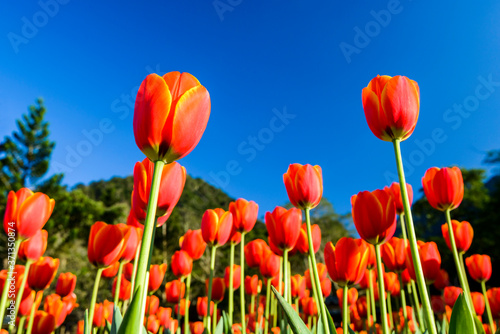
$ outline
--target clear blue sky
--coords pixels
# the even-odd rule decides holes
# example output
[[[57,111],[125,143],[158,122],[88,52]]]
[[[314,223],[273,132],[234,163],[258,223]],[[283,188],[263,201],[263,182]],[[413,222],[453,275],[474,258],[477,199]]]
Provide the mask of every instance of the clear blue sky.
[[[233,196],[254,200],[261,205],[259,216],[288,200],[281,176],[292,162],[319,164],[324,172],[324,194],[340,213],[350,212],[350,196],[362,190],[372,190],[387,185],[396,171],[392,145],[377,139],[366,125],[361,102],[361,91],[376,74],[405,75],[418,82],[421,93],[420,117],[415,131],[402,147],[408,170],[408,181],[418,189],[425,169],[434,166],[486,167],[481,163],[486,151],[500,148],[499,126],[500,122],[500,2],[406,0],[396,1],[257,1],[241,0],[195,1],[99,2],[41,0],[28,2],[3,1],[0,25],[0,136],[10,135],[15,128],[15,121],[39,95],[45,99],[52,140],[56,141],[51,173],[63,170],[68,185],[131,174],[135,162],[144,158],[134,143],[132,127],[133,103],[138,85],[149,72],[187,71],[196,76],[211,94],[212,111],[206,131],[200,143],[190,155],[180,161],[192,176],[202,178]],[[93,144],[85,137],[94,133]]]

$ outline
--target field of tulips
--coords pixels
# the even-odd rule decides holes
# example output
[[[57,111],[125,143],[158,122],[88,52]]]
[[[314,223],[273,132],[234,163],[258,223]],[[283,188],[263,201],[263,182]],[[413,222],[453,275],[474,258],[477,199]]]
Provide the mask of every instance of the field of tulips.
[[[360,238],[344,237],[321,250],[321,229],[311,222],[311,213],[320,203],[323,193],[322,167],[292,163],[283,175],[284,188],[291,203],[290,208],[278,207],[264,214],[268,240],[252,239],[251,235],[259,215],[259,205],[253,201],[240,198],[224,208],[208,208],[200,219],[200,229],[189,230],[178,240],[169,241],[180,245],[168,263],[151,264],[156,228],[166,224],[183,191],[187,171],[177,161],[190,153],[201,139],[210,117],[210,97],[206,88],[190,73],[171,72],[161,76],[152,73],[143,80],[136,97],[133,122],[136,144],[146,157],[134,167],[134,188],[131,197],[131,210],[126,223],[113,225],[98,221],[91,227],[87,250],[89,265],[94,267],[95,283],[87,288],[92,294],[89,307],[76,327],[65,324],[66,317],[77,307],[78,296],[74,292],[78,277],[70,272],[59,272],[59,259],[45,256],[49,231],[43,229],[57,203],[45,194],[25,188],[10,192],[4,216],[4,228],[8,242],[7,266],[0,274],[2,293],[0,304],[1,333],[47,334],[52,333],[213,333],[327,333],[430,333],[495,333],[500,312],[500,288],[485,288],[493,272],[489,255],[476,254],[464,257],[472,242],[473,230],[469,222],[452,220],[452,211],[461,205],[464,194],[464,182],[459,167],[429,168],[421,180],[429,205],[443,213],[442,235],[453,257],[456,271],[449,274],[441,268],[441,256],[435,242],[418,241],[412,217],[413,189],[405,180],[400,144],[413,133],[419,116],[420,97],[418,83],[403,76],[376,76],[362,91],[362,104],[369,127],[377,138],[392,143],[399,182],[371,191],[361,191],[351,197],[353,221]],[[209,273],[203,295],[191,294],[192,271],[206,251],[210,254]],[[224,277],[215,277],[216,255],[222,246],[230,249],[230,265],[226,268]],[[99,283],[102,277],[112,278],[112,301],[100,298]],[[290,265],[291,256],[304,258],[310,266],[303,274]],[[336,294],[342,315],[341,319],[333,319],[331,297]],[[470,292],[468,276],[481,284],[482,292]],[[170,271],[178,278],[164,284],[166,271]],[[159,294],[165,294],[167,304],[161,305]],[[54,295],[44,292],[52,285],[55,289]],[[451,286],[450,281],[459,282],[459,286]],[[395,236],[397,226],[402,234]],[[235,258],[236,248],[241,256]]]

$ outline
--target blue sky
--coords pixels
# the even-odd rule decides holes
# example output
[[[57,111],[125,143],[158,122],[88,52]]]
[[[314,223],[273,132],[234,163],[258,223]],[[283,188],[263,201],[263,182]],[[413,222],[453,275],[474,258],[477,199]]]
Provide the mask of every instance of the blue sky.
[[[0,136],[10,135],[15,128],[15,121],[39,95],[45,99],[52,140],[56,141],[51,172],[63,171],[68,185],[131,174],[135,162],[144,159],[135,144],[132,130],[133,104],[138,86],[149,72],[185,71],[195,75],[211,94],[212,110],[206,131],[200,143],[189,156],[179,161],[192,176],[202,178],[233,196],[254,200],[261,205],[260,215],[288,201],[282,177],[291,162],[318,164],[323,168],[325,194],[339,213],[350,212],[350,196],[360,191],[385,187],[396,173],[392,145],[375,138],[366,124],[361,102],[361,91],[376,74],[405,75],[418,82],[421,93],[420,117],[414,133],[402,146],[408,181],[418,189],[425,170],[430,167],[456,165],[469,168],[484,168],[481,162],[488,150],[500,148],[498,129],[500,122],[500,39],[500,3],[492,2],[403,0],[399,1],[250,1],[246,0],[126,2],[112,1],[96,4],[71,0],[43,0],[24,3],[4,0],[0,25]]]

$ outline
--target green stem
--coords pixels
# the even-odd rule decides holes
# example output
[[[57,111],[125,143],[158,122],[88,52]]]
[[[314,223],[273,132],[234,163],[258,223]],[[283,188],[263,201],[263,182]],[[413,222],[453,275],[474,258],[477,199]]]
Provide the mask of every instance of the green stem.
[[[367,326],[370,321],[371,315],[371,314],[370,291],[369,287],[368,289],[365,289],[365,293],[367,306]],[[369,330],[367,329],[366,329],[367,331]]]
[[[401,193],[403,203],[407,226],[406,225],[409,235],[409,241],[416,278],[428,325],[429,334],[437,334],[435,322],[433,313],[427,293],[427,291],[418,249],[417,240],[415,232],[409,200],[406,185],[400,146],[400,140],[395,138],[393,142],[394,147]]]
[[[376,303],[375,305],[374,290],[372,276],[372,270],[374,269],[369,269],[368,271],[369,279],[368,277],[369,281],[370,302],[373,318],[373,322],[375,323],[377,322]]]
[[[188,274],[186,281],[185,296],[184,315],[184,333],[188,333],[189,331],[189,310],[188,304],[189,306],[190,293],[191,277],[191,273]]]
[[[408,331],[408,316],[406,306],[406,297],[403,284],[402,277],[401,273],[398,273],[398,276],[400,284],[400,294],[402,305],[403,314],[404,320],[404,331],[402,332],[407,333]]]
[[[133,271],[131,279],[131,291],[135,291],[135,285],[137,272],[139,257],[141,246],[141,244],[139,244],[138,248],[137,248],[134,260]]]
[[[145,296],[144,291],[147,290],[147,285],[146,276],[149,269],[149,262],[151,247],[154,237],[154,232],[156,225],[155,219],[156,217],[157,204],[162,172],[165,162],[161,160],[154,162],[154,169],[152,178],[151,187],[147,210],[146,219],[144,226],[143,235],[138,263],[136,280],[137,284],[134,288],[134,292],[139,289],[139,296]],[[139,310],[144,310],[145,300],[141,298]]]
[[[240,304],[241,324],[242,328],[241,333],[246,333],[246,330],[245,301],[244,276],[244,248],[245,238],[246,232],[241,232],[240,253]]]
[[[283,270],[283,258],[281,255],[280,259],[278,283],[279,284],[278,289],[279,293],[283,296],[282,284]],[[274,303],[272,313],[273,311],[273,328],[277,326],[278,314],[278,310],[277,308],[278,302],[276,297],[274,300],[273,298]]]
[[[212,293],[212,284],[214,271],[215,265],[216,252],[217,246],[213,246],[211,250],[210,272],[209,281],[208,291],[207,304],[209,308],[209,306],[211,301]],[[211,319],[209,315],[207,318],[207,325],[206,327],[209,334],[211,331],[211,327],[210,325]]]
[[[283,253],[283,271],[284,285],[284,289],[283,296],[285,300],[289,303],[290,301],[288,298],[288,291],[289,287],[288,278],[288,250],[284,250]]]
[[[461,270],[463,276],[465,281],[466,289],[468,295],[471,299],[471,305],[473,305],[472,300],[470,289],[467,276],[465,269],[464,258],[463,259],[464,252],[460,252],[459,255],[459,259]],[[473,314],[476,315],[475,313]],[[475,312],[475,308],[474,311]]]
[[[32,305],[31,312],[30,310],[30,315],[27,330],[27,334],[31,334],[35,316],[36,306],[37,306],[36,299],[38,292],[36,292],[35,297],[35,299]],[[90,326],[92,325],[92,321],[90,321]],[[44,291],[40,292],[43,293],[43,292]]]
[[[417,317],[420,329],[425,329],[425,325],[421,315],[420,303],[419,302],[417,290],[416,285],[414,280],[411,280],[410,287],[413,298],[414,305],[414,309]]]
[[[10,260],[10,256],[12,256],[9,251],[9,257],[8,266],[9,270],[7,270],[7,277],[4,284],[0,301],[0,323],[3,322],[5,314],[6,306],[7,299],[10,282],[12,278],[18,253],[19,247],[22,241],[18,239],[14,243],[14,247],[13,258],[14,259]],[[13,244],[10,242],[7,243],[9,247]],[[25,277],[28,274],[25,270]]]
[[[376,259],[378,278],[379,300],[381,315],[381,320],[383,333],[386,334],[390,333],[387,318],[387,312],[385,295],[384,276],[384,270],[383,272],[379,243],[375,247]]]
[[[118,271],[117,275],[117,279],[116,283],[115,288],[114,305],[118,305],[120,291],[121,289],[121,278],[124,264],[126,263],[124,262],[120,262]]]
[[[348,334],[349,320],[348,298],[348,291],[349,289],[347,285],[343,287],[343,299],[342,304],[343,302],[342,311],[342,315],[343,323],[342,321],[343,329],[343,334]]]
[[[229,326],[231,327],[233,323],[233,319],[234,297],[233,281],[234,277],[234,266],[235,248],[236,244],[232,243],[230,245],[230,262],[229,283],[229,306],[228,310]]]
[[[387,293],[387,308],[389,316],[389,326],[390,330],[393,330],[394,328],[394,326],[392,312],[391,294],[389,293]]]
[[[28,276],[29,270],[30,267],[33,261],[31,259],[27,259],[25,266],[25,269],[22,281],[20,286],[16,297],[15,308],[14,319],[16,319],[18,314],[20,303],[21,303],[25,288]],[[15,325],[13,324],[9,326],[9,332],[13,332],[14,330]]]
[[[405,241],[408,240],[407,235],[406,228],[405,224],[406,226],[405,220],[404,213],[401,213],[400,216],[400,223],[402,231],[403,238]],[[405,243],[406,245],[406,242]]]
[[[98,290],[101,276],[104,269],[105,268],[99,268],[97,271],[92,294],[89,313],[89,332],[92,332],[92,328],[94,313],[95,305],[96,303]]]
[[[268,334],[269,321],[270,301],[271,296],[270,294],[271,288],[271,284],[272,278],[268,278],[267,280],[266,293],[266,300],[265,315],[265,319],[264,334]]]
[[[305,208],[306,222],[308,240],[309,254],[311,259],[312,265],[311,269],[314,275],[314,279],[316,284],[316,288],[318,297],[318,303],[319,301],[318,307],[322,321],[325,330],[325,334],[330,334],[328,323],[328,320],[326,312],[326,307],[322,297],[321,285],[317,269],[312,237],[310,217],[310,208]]]
[[[312,287],[313,297],[318,308],[319,310],[319,298],[317,292],[315,280],[311,277],[310,277],[311,279],[310,279]],[[308,256],[309,267],[312,268],[312,263],[311,258],[312,257]],[[311,269],[309,271],[309,275],[311,276],[312,274],[312,273]]]
[[[18,329],[17,334],[23,334],[24,330],[24,325],[26,320],[26,316],[22,316],[20,319],[18,326]]]
[[[476,316],[475,310],[469,292],[468,294],[466,279],[462,270],[462,268],[456,245],[453,228],[451,221],[450,211],[448,208],[445,212],[447,223],[451,249],[452,251],[454,260],[456,267],[457,272],[461,287],[465,293],[464,293],[467,304],[468,309],[471,315],[474,317]],[[475,326],[473,326],[475,331],[476,333]]]
[[[481,281],[481,286],[487,312],[488,320],[491,331],[493,333],[495,332],[495,328],[493,319],[490,306],[489,303],[486,290],[485,281]]]
[[[251,298],[250,313],[256,314],[255,313],[255,301],[256,295],[253,295],[252,293]],[[255,318],[256,320],[257,322],[257,318]]]
[[[288,270],[288,275],[287,280],[289,288],[288,293],[289,291],[288,300],[290,304],[292,301],[291,281],[291,264],[289,260],[287,264]]]
[[[217,324],[217,310],[218,304],[216,303],[214,303],[214,307],[212,316],[213,320],[213,332],[215,332]],[[210,316],[210,304],[209,306],[208,304],[207,309],[208,316]]]

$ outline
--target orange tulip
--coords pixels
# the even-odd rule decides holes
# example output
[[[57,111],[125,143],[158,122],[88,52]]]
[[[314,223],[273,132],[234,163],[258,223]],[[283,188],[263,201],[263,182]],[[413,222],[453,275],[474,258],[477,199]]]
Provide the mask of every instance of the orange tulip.
[[[181,250],[186,251],[190,256],[193,260],[197,260],[201,258],[201,257],[205,251],[207,245],[203,239],[202,233],[201,229],[195,230],[191,230],[189,229],[181,239],[180,242]]]
[[[70,272],[66,273],[61,273],[58,278],[56,285],[56,292],[59,296],[64,297],[70,294],[74,291],[76,284],[77,276],[74,274]]]
[[[202,234],[204,241],[208,244],[212,246],[221,246],[225,244],[228,240],[230,236],[232,228],[233,222],[233,217],[231,212],[227,211],[227,212],[222,209],[218,208],[214,210],[209,209],[205,212],[202,218],[201,226]]]
[[[293,298],[301,298],[305,297],[306,293],[306,281],[304,277],[299,274],[295,274],[297,275],[291,276],[291,293]]]
[[[452,308],[453,308],[454,305],[459,295],[463,292],[462,288],[453,286],[449,286],[444,288],[444,300],[446,304],[447,305]]]
[[[189,310],[190,305],[190,301],[189,300],[187,301],[185,299],[181,299],[179,303],[175,305],[174,310],[176,314],[179,314],[179,305],[180,307],[180,315],[183,316],[185,315],[185,311],[186,303],[187,303],[187,309]]]
[[[327,278],[327,268],[325,264],[321,263],[316,264],[318,275],[320,282]],[[311,290],[312,290],[312,285],[311,278],[312,280],[311,274],[309,269],[306,269],[304,276],[306,284],[306,287]]]
[[[120,287],[118,292],[119,296],[118,295],[119,300],[126,300],[130,299],[131,295],[131,282],[126,279],[124,275],[122,275],[120,282]],[[112,295],[114,299],[116,292],[117,277],[113,280],[112,289]]]
[[[252,230],[257,220],[258,214],[258,205],[253,201],[248,201],[242,198],[240,198],[235,201],[229,204],[229,210],[233,216],[233,225],[237,232],[248,232]]]
[[[103,222],[99,221],[92,225],[89,238],[88,247],[88,258],[90,263],[98,267],[107,267],[113,264],[119,260],[125,249],[124,246],[126,243],[125,234],[120,226],[114,225],[109,225]]]
[[[238,265],[234,264],[233,267],[233,290],[237,290],[240,287],[241,283],[241,267]],[[229,277],[230,275],[230,268],[229,266],[225,268],[224,281],[226,286],[229,287],[230,285]]]
[[[145,315],[154,314],[156,313],[159,307],[159,299],[158,297],[154,295],[149,295],[151,296],[147,296],[146,300],[146,304]]]
[[[198,297],[197,300],[197,304],[196,306],[197,312],[200,317],[204,317],[208,315],[207,312],[208,312],[208,297]],[[209,315],[212,316],[214,307],[214,303],[212,300],[210,303],[210,313]]]
[[[484,313],[485,309],[485,301],[482,293],[478,292],[471,292],[471,297],[473,305],[477,315],[481,317]]]
[[[488,281],[491,277],[492,273],[492,269],[491,258],[487,255],[483,255],[475,254],[465,259],[466,266],[471,277],[475,280],[479,282]]]
[[[159,307],[156,313],[157,319],[159,320],[160,324],[160,326],[162,326],[165,328],[169,328],[170,321],[172,320],[171,315],[172,317],[172,309],[170,308]]]
[[[441,257],[437,246],[435,242],[423,242],[419,240],[418,243],[418,251],[420,258],[423,273],[426,283],[429,284],[433,283],[440,275]],[[406,263],[408,271],[412,279],[416,281],[416,277],[415,273],[410,249],[408,246],[407,250],[407,254]]]
[[[356,288],[353,287],[348,289],[348,296],[347,300],[348,300],[349,309],[351,309],[356,306],[356,303],[358,299],[358,292]],[[337,289],[336,292],[337,297],[339,302],[339,305],[342,309],[343,301],[343,289]]]
[[[111,302],[107,300],[106,300],[102,303],[96,303],[95,306],[95,310],[93,320],[93,326],[97,327],[102,328],[106,326],[106,321],[111,322],[112,320],[112,316],[114,308],[114,304]]]
[[[48,313],[53,315],[56,320],[56,328],[60,327],[66,318],[67,314],[67,310],[60,296],[56,294],[51,294],[45,298],[44,306],[44,310]]]
[[[10,191],[8,195],[4,218],[4,231],[9,236],[13,235],[16,239],[21,240],[28,239],[35,235],[37,231],[41,230],[50,217],[54,207],[55,201],[46,195],[40,192],[34,193],[28,188],[22,188],[16,192]]]
[[[79,306],[80,305],[76,303],[76,300],[77,298],[75,293],[72,293],[62,298],[62,300],[64,304],[66,309],[66,312],[69,316],[73,310],[75,308]]]
[[[156,316],[152,314],[147,317],[146,323],[146,327],[147,331],[155,334],[157,333],[160,327],[160,323]]]
[[[360,296],[356,301],[356,308],[360,317],[365,318],[367,317],[367,306],[368,308],[367,301],[367,297],[365,296]],[[338,303],[340,304],[338,305],[342,305],[342,303]],[[353,288],[349,289],[350,290]],[[349,297],[349,292],[348,295]],[[340,302],[340,298],[339,301]]]
[[[50,257],[41,257],[38,261],[33,263],[30,267],[27,280],[29,287],[35,291],[39,291],[47,289],[55,277],[59,266],[59,259],[55,259]]]
[[[263,261],[261,261],[259,269],[260,269],[260,272],[263,277],[269,279],[274,277],[278,275],[280,267],[280,257],[270,251],[268,251],[264,254],[263,259]]]
[[[211,301],[218,303],[222,301],[224,297],[226,286],[226,280],[225,278],[215,277],[212,282],[212,288]],[[206,279],[205,289],[207,296],[208,294],[208,289],[209,281],[210,280]]]
[[[267,212],[265,216],[266,227],[269,235],[269,238],[274,245],[281,250],[289,250],[293,249],[298,239],[300,233],[302,221],[302,213],[300,209],[292,208],[288,210],[282,207],[277,206],[272,212]]]
[[[135,258],[136,252],[142,240],[143,229],[128,225],[124,224],[118,224],[116,225],[123,229],[125,242],[124,246],[124,250],[119,260],[121,262],[127,263],[131,261]]]
[[[246,244],[244,248],[244,252],[247,265],[251,268],[259,267],[265,253],[269,251],[269,247],[265,241],[261,239],[255,239]]]
[[[166,299],[168,303],[177,304],[178,302],[180,301],[178,300],[183,298],[185,293],[185,284],[178,279],[166,283],[165,288]]]
[[[150,268],[150,273],[148,285],[148,292],[153,293],[160,288],[160,286],[164,280],[165,274],[167,270],[167,265],[168,264],[164,263],[160,265],[151,265]]]
[[[192,334],[203,334],[205,329],[203,322],[199,321],[195,322],[190,323],[190,330]]]
[[[54,316],[53,315],[41,310],[36,312],[34,319],[32,330],[31,334],[44,334],[51,333],[55,330],[56,326],[56,320]]]
[[[366,241],[372,244],[382,244],[393,236],[397,226],[395,205],[393,197],[383,190],[378,189],[372,192],[364,191],[359,193],[351,197],[352,211],[352,217],[356,228],[360,236]]]
[[[456,246],[459,253],[464,253],[470,248],[472,241],[474,233],[473,229],[470,223],[466,221],[460,222],[456,220],[451,220]],[[448,225],[444,223],[441,227],[443,236],[448,247],[451,251],[451,246],[450,242]]]
[[[400,286],[399,285],[399,279],[397,274],[393,272],[385,272],[384,275],[384,284],[385,290],[386,292],[391,294],[392,295],[398,295]]]
[[[309,251],[308,241],[307,234],[307,224],[302,224],[299,236],[295,246],[292,252],[297,251],[303,254],[307,254]],[[318,224],[311,224],[311,233],[313,245],[313,250],[316,254],[321,245],[321,230]]]
[[[301,304],[303,312],[308,316],[314,316],[318,314],[318,308],[313,297],[306,297],[301,300]]]
[[[46,230],[38,230],[33,236],[28,239],[24,240],[20,245],[18,253],[18,258],[25,261],[29,259],[34,262],[38,260],[45,253],[47,246],[47,240],[48,234]]]
[[[193,261],[187,252],[181,250],[175,252],[171,259],[171,267],[172,271],[176,277],[180,278],[188,276],[191,273],[193,265]]]
[[[404,213],[404,209],[402,199],[400,184],[396,182],[393,182],[390,187],[385,186],[384,190],[392,195],[393,198],[395,203],[396,209],[397,214],[400,215]],[[412,187],[410,184],[406,183],[407,193],[410,205],[412,204],[413,200],[413,192]]]
[[[324,298],[328,297],[331,294],[332,286],[331,282],[329,278],[326,277],[320,280],[321,291]]]
[[[464,184],[461,171],[458,167],[446,168],[448,167],[442,168],[433,167],[427,170],[422,180],[425,195],[430,205],[434,208],[441,211],[452,210],[458,207],[463,199],[464,191]]]
[[[118,272],[120,264],[118,261],[116,262],[113,263],[113,264],[102,271],[102,277],[107,278],[112,278],[116,276]]]
[[[135,140],[138,147],[150,160],[155,161],[162,160],[168,163],[180,159],[190,153],[198,143],[206,127],[210,113],[210,96],[205,87],[201,85],[197,79],[189,73],[169,72],[162,77],[156,74],[149,74],[142,83],[138,91],[135,104],[133,124]]]
[[[487,290],[487,296],[490,306],[492,314],[494,319],[498,319],[500,316],[500,288],[491,288]]]
[[[378,76],[371,80],[367,87],[362,90],[362,101],[366,119],[369,127],[375,136],[384,141],[392,141],[395,139],[403,141],[411,135],[415,128],[418,119],[420,98],[419,93],[419,88],[416,82],[404,76],[393,76]]]
[[[406,240],[395,237],[393,237],[381,246],[381,253],[383,261],[389,271],[402,272],[406,267],[406,249],[408,245],[408,241]]]
[[[245,293],[248,295],[257,296],[260,291],[262,287],[262,283],[259,279],[257,275],[252,275],[254,276],[246,276],[245,279],[244,285],[245,289]]]
[[[363,240],[344,237],[338,241],[335,247],[331,241],[325,246],[324,257],[328,272],[333,281],[334,281],[341,286],[348,286],[356,284],[362,279],[366,266],[368,255],[368,248],[366,244]]]
[[[302,209],[310,209],[316,207],[321,200],[323,192],[323,184],[322,171],[320,166],[313,166],[308,164],[304,165],[296,163],[290,165],[287,171],[283,176],[283,178],[290,202],[296,207]]]
[[[168,164],[163,167],[161,177],[157,205],[156,216],[158,219],[157,226],[163,225],[170,215],[172,211],[178,202],[184,188],[186,177],[186,169],[178,163],[174,162]],[[136,163],[134,169],[134,187],[132,197],[132,206],[135,217],[140,223],[144,223],[150,194],[154,168],[154,163],[147,158],[140,162]]]

